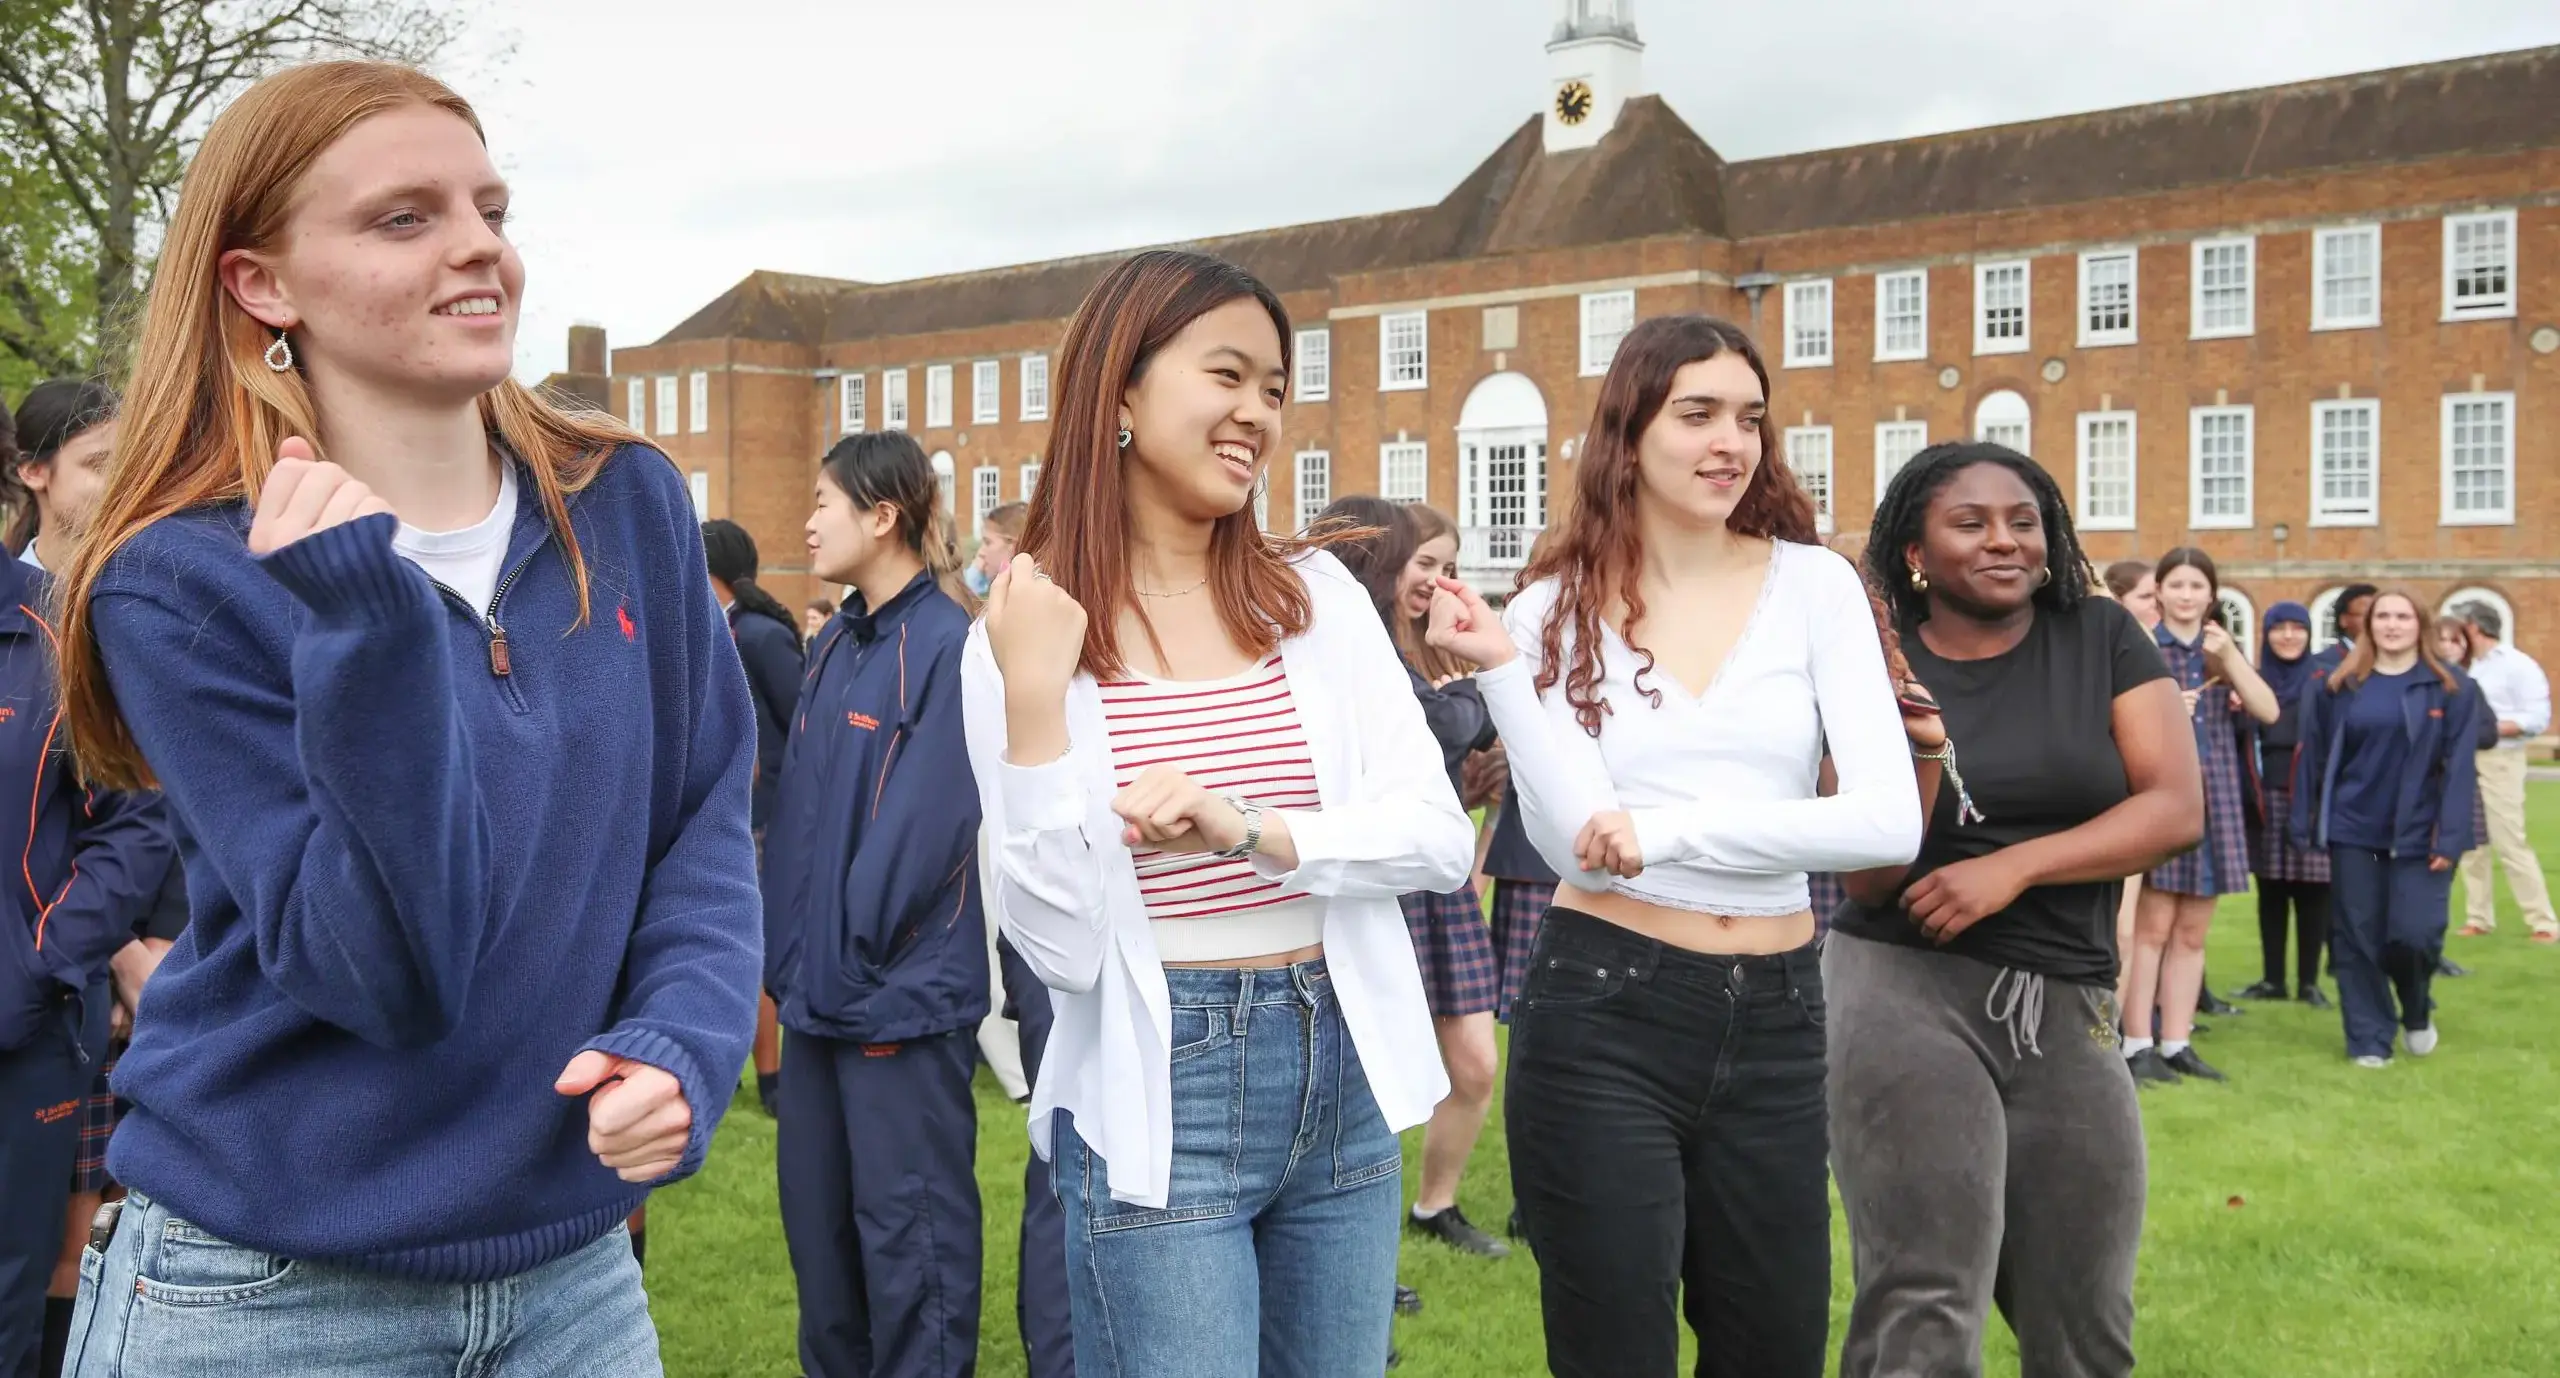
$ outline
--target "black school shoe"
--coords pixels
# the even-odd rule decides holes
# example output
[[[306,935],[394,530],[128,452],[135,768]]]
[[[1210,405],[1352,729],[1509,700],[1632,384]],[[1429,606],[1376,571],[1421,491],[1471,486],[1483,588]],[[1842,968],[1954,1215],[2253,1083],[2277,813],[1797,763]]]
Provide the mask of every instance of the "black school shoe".
[[[2316,983],[2305,985],[2298,996],[2299,1001],[2312,1009],[2325,1010],[2333,1008],[2333,1003]]]
[[[2436,974],[2447,977],[2456,978],[2467,977],[2473,974],[2470,969],[2448,959],[2440,959]]]
[[[1399,1283],[1395,1286],[1393,1308],[1396,1315],[1411,1316],[1419,1314],[1422,1309],[1422,1300],[1417,1290]]]
[[[1455,1204],[1428,1216],[1407,1213],[1408,1228],[1434,1238],[1462,1252],[1485,1258],[1504,1258],[1510,1254],[1509,1246],[1472,1224]]]
[[[2282,1000],[2288,998],[2288,991],[2279,983],[2262,980],[2236,993],[2236,998],[2243,1000]]]
[[[2168,1061],[2154,1047],[2141,1050],[2127,1059],[2128,1068],[2136,1085],[2175,1085],[2181,1078]]]
[[[2216,995],[2207,989],[2200,992],[2197,1008],[2199,1013],[2220,1016],[2234,1016],[2245,1014],[2245,1010]]]
[[[2227,1077],[2202,1059],[2191,1046],[2163,1059],[2166,1066],[2183,1076],[2199,1078],[2216,1082],[2226,1082]]]

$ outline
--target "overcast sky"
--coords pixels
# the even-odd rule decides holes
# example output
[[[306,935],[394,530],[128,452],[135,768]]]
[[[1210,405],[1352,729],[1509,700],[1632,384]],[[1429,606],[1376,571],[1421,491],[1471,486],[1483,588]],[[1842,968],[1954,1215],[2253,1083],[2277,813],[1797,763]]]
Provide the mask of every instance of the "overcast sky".
[[[886,281],[1433,203],[1542,105],[1554,0],[723,0],[530,0],[498,9],[512,29],[512,56],[458,53],[452,75],[482,110],[496,158],[511,180],[529,282],[518,364],[529,378],[561,366],[570,322],[602,322],[618,347],[648,342],[756,268]],[[1647,83],[1728,159],[1765,156],[2560,42],[2560,5],[2547,0],[1796,0],[1784,5],[1637,0]]]

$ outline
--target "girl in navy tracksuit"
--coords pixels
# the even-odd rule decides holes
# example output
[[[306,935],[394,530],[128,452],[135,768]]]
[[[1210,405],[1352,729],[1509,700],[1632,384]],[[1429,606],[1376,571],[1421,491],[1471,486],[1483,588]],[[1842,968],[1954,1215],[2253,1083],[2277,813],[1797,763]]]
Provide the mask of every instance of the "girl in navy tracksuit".
[[[765,850],[766,983],[786,1031],[778,1103],[778,1190],[800,1301],[800,1362],[811,1378],[960,1378],[976,1362],[982,1225],[974,1171],[974,1031],[991,1004],[975,845],[981,814],[964,748],[959,671],[970,618],[938,588],[927,557],[939,492],[928,459],[909,435],[892,432],[847,436],[824,459],[808,533],[814,575],[857,590],[811,645]]]
[[[2360,1066],[2383,1066],[2391,1056],[2395,1017],[2409,1052],[2424,1056],[2438,1045],[2429,986],[2441,959],[2453,862],[2472,845],[2479,698],[2462,672],[2441,662],[2422,637],[2425,624],[2411,595],[2387,590],[2373,598],[2363,635],[2335,669],[2326,669],[2303,696],[2291,824],[2297,840],[2327,849],[2332,864],[2332,959],[2349,1054]]]
[[[193,920],[152,981],[114,1087],[131,1102],[108,1162],[129,1193],[91,1232],[67,1364],[77,1378],[265,1378],[429,1368],[513,1378],[656,1378],[657,1340],[623,1222],[653,1188],[700,1168],[752,1038],[760,937],[748,811],[755,742],[744,677],[708,583],[686,482],[665,458],[604,417],[561,411],[511,379],[524,267],[505,237],[506,195],[467,103],[429,76],[394,64],[324,61],[265,77],[214,120],[193,161],[161,250],[119,426],[114,475],[62,580],[61,701],[77,760],[101,786],[161,785],[176,820]]]
[[[49,579],[30,564],[0,558],[0,837],[26,840],[20,866],[8,867],[0,901],[0,1378],[37,1374],[40,1337],[56,1349],[69,1304],[48,1307],[47,1285],[63,1247],[65,1212],[81,1127],[80,1109],[107,1049],[112,996],[108,960],[135,937],[170,867],[171,847],[158,795],[81,789],[58,730],[48,625]]]

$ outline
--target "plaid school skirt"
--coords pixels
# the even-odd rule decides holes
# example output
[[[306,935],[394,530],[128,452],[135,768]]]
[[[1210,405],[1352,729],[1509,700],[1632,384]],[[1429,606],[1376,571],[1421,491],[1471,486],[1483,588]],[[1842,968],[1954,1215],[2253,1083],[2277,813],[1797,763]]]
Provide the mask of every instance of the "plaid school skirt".
[[[1553,902],[1557,884],[1498,878],[1494,879],[1490,925],[1499,973],[1499,998],[1496,1007],[1497,1020],[1507,1023],[1529,968],[1541,919]]]
[[[109,1087],[109,1076],[122,1050],[119,1044],[111,1049],[98,1068],[90,1093],[83,1098],[80,1116],[80,1128],[71,1188],[74,1193],[94,1193],[103,1191],[110,1181],[106,1169],[106,1157],[113,1130],[120,1116],[119,1103]]]
[[[2249,823],[2247,818],[2243,784],[2233,734],[2225,729],[2205,732],[2201,760],[2205,801],[2205,832],[2200,844],[2153,869],[2146,879],[2147,889],[2196,898],[2246,892],[2250,887]]]
[[[2323,849],[2295,846],[2290,835],[2291,785],[2268,779],[2261,787],[2262,808],[2250,836],[2250,860],[2252,873],[2264,880],[2323,885],[2331,882],[2330,858]]]
[[[1498,978],[1494,947],[1478,895],[1471,883],[1454,893],[1414,892],[1399,897],[1413,942],[1431,1014],[1437,1017],[1452,1017],[1495,1010]]]
[[[1845,894],[1838,876],[1832,873],[1808,873],[1809,907],[1817,922],[1817,931],[1827,931],[1834,914],[1845,900]]]

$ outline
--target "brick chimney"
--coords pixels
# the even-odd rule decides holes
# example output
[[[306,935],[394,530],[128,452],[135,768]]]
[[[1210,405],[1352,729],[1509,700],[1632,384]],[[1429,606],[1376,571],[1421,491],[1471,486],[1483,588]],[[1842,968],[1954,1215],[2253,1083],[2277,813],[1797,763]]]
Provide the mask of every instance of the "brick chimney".
[[[568,337],[567,374],[604,377],[610,373],[607,364],[607,334],[603,326],[591,324],[576,324],[569,327]]]

